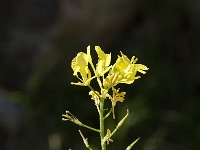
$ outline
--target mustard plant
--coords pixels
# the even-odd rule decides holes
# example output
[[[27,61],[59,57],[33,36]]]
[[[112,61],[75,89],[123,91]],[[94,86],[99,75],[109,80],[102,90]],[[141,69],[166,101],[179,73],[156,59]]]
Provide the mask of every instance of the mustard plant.
[[[99,129],[94,128],[83,123],[70,112],[66,110],[66,113],[62,115],[62,121],[70,121],[77,125],[78,125],[99,133],[101,146],[101,150],[105,150],[108,144],[113,141],[111,138],[118,130],[122,125],[127,118],[129,114],[128,108],[126,114],[116,126],[112,132],[110,129],[105,130],[105,125],[104,123],[106,118],[108,118],[111,113],[114,120],[115,118],[115,107],[118,102],[123,102],[125,97],[126,92],[121,92],[117,85],[121,83],[126,84],[132,84],[135,80],[141,78],[135,74],[139,73],[145,74],[148,69],[145,65],[135,63],[139,60],[134,56],[130,59],[125,55],[121,51],[121,56],[118,57],[115,63],[111,66],[111,53],[105,54],[103,50],[99,46],[95,46],[95,50],[98,56],[98,61],[96,65],[94,65],[90,52],[90,45],[87,48],[87,53],[79,52],[75,58],[71,61],[71,67],[73,71],[73,75],[78,78],[78,82],[71,82],[72,85],[85,86],[90,88],[89,94],[95,105],[99,115]],[[93,149],[89,146],[88,139],[84,137],[80,129],[79,132],[87,149],[91,150]],[[90,83],[96,79],[99,87],[99,91],[93,88]],[[105,109],[104,102],[108,100],[111,104],[111,109]],[[138,138],[132,142],[125,150],[131,150],[132,146],[140,139]]]

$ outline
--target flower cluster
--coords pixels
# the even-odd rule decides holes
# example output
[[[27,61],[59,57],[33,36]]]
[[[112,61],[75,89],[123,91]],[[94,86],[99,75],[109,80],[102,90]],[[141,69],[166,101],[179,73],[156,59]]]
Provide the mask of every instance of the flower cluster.
[[[87,53],[81,52],[78,53],[76,57],[72,60],[71,66],[74,72],[73,75],[77,77],[80,80],[76,83],[72,82],[71,84],[82,86],[86,86],[90,87],[91,91],[89,93],[97,106],[98,106],[100,100],[103,99],[107,99],[105,98],[111,99],[113,115],[114,113],[114,108],[117,102],[123,102],[125,94],[127,93],[123,92],[119,92],[119,89],[114,88],[120,83],[128,84],[132,84],[136,79],[140,78],[140,76],[136,76],[137,72],[139,72],[143,74],[145,74],[148,69],[145,65],[140,64],[136,64],[137,60],[134,55],[131,60],[125,55],[121,52],[121,56],[119,56],[114,64],[115,65],[111,65],[111,53],[109,54],[105,54],[103,50],[98,46],[95,46],[95,50],[98,56],[98,61],[96,65],[93,64],[92,58],[90,52],[90,46],[88,46],[87,49]],[[91,88],[90,84],[93,79],[97,79],[97,82],[100,88],[100,92],[96,91]],[[111,90],[112,90],[111,94],[109,94],[110,89]],[[93,75],[92,73],[93,70]]]

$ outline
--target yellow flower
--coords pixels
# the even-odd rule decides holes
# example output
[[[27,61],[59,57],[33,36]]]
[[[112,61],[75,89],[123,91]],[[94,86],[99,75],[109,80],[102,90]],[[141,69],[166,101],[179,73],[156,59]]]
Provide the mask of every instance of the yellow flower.
[[[83,52],[79,52],[76,57],[72,60],[71,66],[74,72],[73,75],[77,77],[81,82],[75,83],[72,82],[71,84],[79,85],[84,86],[86,86],[90,84],[90,81],[95,77],[91,77],[91,73],[88,67],[88,63],[92,63],[92,59],[90,53],[90,46],[88,46],[87,49],[87,54]]]
[[[111,67],[111,66],[109,67],[111,60],[111,53],[109,54],[105,54],[101,49],[99,46],[95,46],[95,49],[98,55],[98,62],[96,66],[96,75],[98,76],[102,76],[107,72],[108,72]]]
[[[118,58],[112,68],[108,75],[104,81],[104,86],[108,88],[115,86],[119,83],[121,83],[130,84],[134,82],[134,80],[140,78],[140,76],[136,76],[137,71],[143,73],[143,74],[147,73],[144,71],[149,69],[145,66],[141,64],[135,64],[137,60],[134,56],[133,56],[131,60],[127,59],[129,58],[121,52],[121,55],[123,56],[118,56]]]
[[[122,102],[123,102],[125,94],[127,93],[125,92],[123,92],[119,93],[120,88],[117,89],[117,91],[114,87],[113,90],[113,95],[112,102],[115,107],[117,101]]]

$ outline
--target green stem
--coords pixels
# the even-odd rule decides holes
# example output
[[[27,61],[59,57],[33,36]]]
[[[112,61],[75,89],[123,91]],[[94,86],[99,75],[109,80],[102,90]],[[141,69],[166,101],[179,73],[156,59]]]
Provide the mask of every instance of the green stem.
[[[100,132],[101,146],[102,150],[106,150],[106,143],[104,142],[103,141],[105,133],[104,124],[104,99],[101,99],[100,104],[100,114],[99,118],[100,122]]]
[[[94,128],[86,125],[84,124],[80,124],[80,126],[82,126],[88,129],[92,130],[96,132],[99,132],[100,134],[100,130]]]

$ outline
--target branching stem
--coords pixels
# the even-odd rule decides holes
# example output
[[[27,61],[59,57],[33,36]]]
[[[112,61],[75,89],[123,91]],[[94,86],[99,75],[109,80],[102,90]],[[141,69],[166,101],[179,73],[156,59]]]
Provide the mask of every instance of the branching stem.
[[[100,130],[98,129],[96,129],[92,127],[86,125],[82,123],[82,124],[79,125],[82,126],[88,129],[92,130],[96,132],[99,132],[100,134]]]
[[[107,140],[108,142],[110,139],[122,125],[128,116],[129,115],[129,111],[127,109],[127,113],[121,120],[117,125],[113,131],[108,135],[107,134],[103,140],[103,144],[105,144]]]

